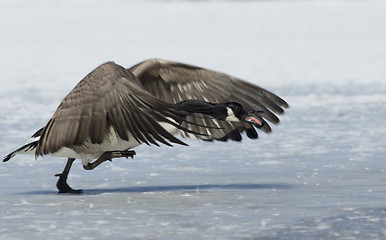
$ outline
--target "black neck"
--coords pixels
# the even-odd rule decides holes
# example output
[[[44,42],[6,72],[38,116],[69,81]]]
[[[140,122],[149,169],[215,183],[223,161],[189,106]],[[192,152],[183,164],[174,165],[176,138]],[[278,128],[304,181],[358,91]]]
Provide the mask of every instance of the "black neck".
[[[227,116],[227,110],[225,105],[223,104],[216,104],[199,100],[186,100],[179,102],[175,105],[177,105],[179,110],[184,112],[185,117],[192,114],[197,113],[199,113],[209,115],[217,119],[221,120],[225,120]]]

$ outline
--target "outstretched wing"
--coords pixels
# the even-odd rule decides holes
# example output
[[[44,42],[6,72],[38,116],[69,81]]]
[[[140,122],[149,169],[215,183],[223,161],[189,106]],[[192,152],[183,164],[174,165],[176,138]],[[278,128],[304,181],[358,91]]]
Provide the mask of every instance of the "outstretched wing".
[[[163,129],[158,122],[166,122],[172,124],[176,124],[169,119],[176,117],[172,109],[172,105],[156,99],[146,91],[142,89],[140,84],[135,76],[130,72],[124,68],[112,62],[108,62],[98,67],[78,83],[75,87],[62,101],[54,114],[42,131],[36,150],[36,156],[55,152],[62,147],[70,147],[83,144],[87,141],[98,144],[103,142],[108,134],[113,130],[118,134],[121,139],[129,140],[130,133],[136,141],[148,144],[152,143],[158,145],[157,141],[170,145],[166,140],[176,143],[185,144]]]
[[[159,99],[166,102],[175,103],[183,100],[192,99],[202,100],[214,103],[232,102],[231,101],[240,103],[246,109],[263,111],[259,120],[264,123],[262,130],[269,133],[272,130],[266,120],[275,124],[279,123],[279,118],[275,115],[284,113],[283,108],[287,108],[288,104],[281,98],[271,92],[253,84],[226,74],[186,64],[159,59],[150,59],[134,66],[129,69],[141,82],[145,89]],[[229,139],[237,141],[241,140],[241,132],[246,131],[248,138],[257,138],[257,132],[251,124],[222,121],[195,114],[192,116],[188,117],[187,121],[195,124],[184,123],[184,127],[191,129],[205,135],[199,135],[186,132],[181,132],[182,137],[197,138],[205,140],[218,140],[225,141]],[[213,127],[211,128],[204,128],[199,126],[201,125]]]

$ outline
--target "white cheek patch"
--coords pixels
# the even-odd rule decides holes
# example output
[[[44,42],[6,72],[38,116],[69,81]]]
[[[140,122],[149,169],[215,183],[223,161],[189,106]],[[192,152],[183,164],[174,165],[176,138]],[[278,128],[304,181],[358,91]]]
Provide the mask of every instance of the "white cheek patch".
[[[228,107],[227,108],[227,115],[228,115],[225,120],[227,121],[236,122],[240,122],[240,121],[235,115],[232,109]]]

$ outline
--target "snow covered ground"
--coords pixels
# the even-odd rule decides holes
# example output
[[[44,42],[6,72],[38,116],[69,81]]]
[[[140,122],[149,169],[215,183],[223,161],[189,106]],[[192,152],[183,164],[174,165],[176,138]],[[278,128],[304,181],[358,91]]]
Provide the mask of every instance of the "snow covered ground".
[[[17,156],[9,162],[0,164],[0,239],[258,239],[386,239],[386,27],[386,1],[331,1],[157,1],[47,0],[27,1],[0,0],[0,154],[5,155],[25,142],[27,138],[46,123],[63,97],[88,73],[103,62],[112,60],[127,67],[147,58],[157,57],[190,63],[225,72],[243,78],[273,91],[288,101],[291,106],[270,135],[261,134],[258,141],[246,140],[240,143],[209,143],[189,141],[190,147],[159,148],[143,146],[136,148],[137,156],[133,159],[120,159],[102,165],[93,171],[83,171],[80,161],[75,163],[69,178],[70,186],[84,189],[85,194],[79,196],[57,195],[54,174],[61,172],[66,159],[44,157],[35,161],[33,156]]]

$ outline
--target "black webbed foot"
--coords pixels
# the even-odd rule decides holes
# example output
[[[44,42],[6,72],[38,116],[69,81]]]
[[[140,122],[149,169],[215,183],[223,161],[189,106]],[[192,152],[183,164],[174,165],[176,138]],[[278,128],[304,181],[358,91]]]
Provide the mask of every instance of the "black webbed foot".
[[[112,161],[113,158],[117,158],[124,157],[128,158],[129,157],[133,158],[136,154],[136,152],[132,150],[128,151],[109,151],[102,154],[98,159],[93,162],[88,163],[87,165],[83,165],[83,168],[86,170],[91,170],[95,168],[99,165],[105,161]]]
[[[59,177],[59,179],[57,183],[57,187],[59,191],[59,193],[78,194],[82,194],[82,190],[75,190],[70,187],[67,183],[67,178],[71,167],[73,162],[75,161],[75,158],[68,158],[67,164],[66,165],[62,173],[54,175]]]
[[[68,194],[81,194],[84,192],[81,190],[75,190],[68,185],[67,182],[67,175],[65,175],[63,173],[54,175],[59,177],[59,179],[56,186],[57,186],[58,190],[59,190],[59,194],[67,193]]]

